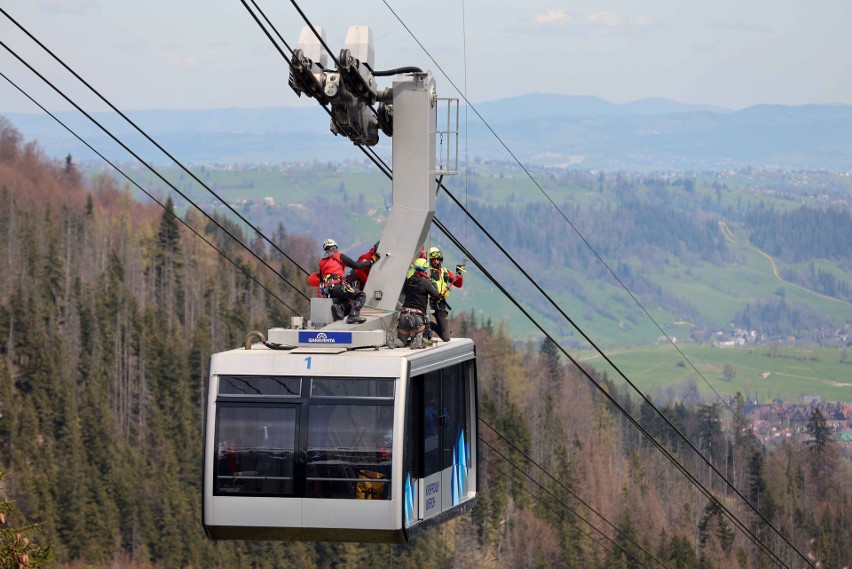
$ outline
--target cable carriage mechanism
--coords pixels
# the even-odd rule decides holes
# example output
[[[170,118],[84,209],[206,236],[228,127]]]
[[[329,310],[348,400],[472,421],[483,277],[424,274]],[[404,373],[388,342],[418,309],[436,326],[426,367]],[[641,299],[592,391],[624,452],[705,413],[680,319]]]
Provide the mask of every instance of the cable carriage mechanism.
[[[349,137],[357,144],[376,145],[379,127],[393,139],[393,207],[380,241],[383,254],[371,269],[365,288],[367,303],[361,314],[367,321],[356,325],[333,319],[331,298],[311,298],[311,322],[295,316],[289,328],[271,328],[265,341],[259,332],[249,333],[245,347],[215,354],[211,356],[206,410],[203,495],[203,526],[212,539],[258,539],[347,541],[403,543],[423,531],[473,509],[477,494],[477,392],[475,346],[470,339],[453,339],[416,350],[386,347],[387,331],[395,331],[400,294],[411,260],[418,255],[434,216],[438,175],[454,174],[450,149],[458,130],[450,130],[453,104],[458,122],[458,100],[437,99],[433,76],[427,72],[398,70],[391,89],[375,91],[372,38],[368,27],[352,26],[334,72],[326,69],[326,53],[311,30],[304,28],[291,62],[290,84],[293,89],[331,105],[332,131]],[[438,106],[446,105],[447,130],[437,130]],[[381,103],[374,114],[372,103]],[[436,137],[442,144],[436,153]]]

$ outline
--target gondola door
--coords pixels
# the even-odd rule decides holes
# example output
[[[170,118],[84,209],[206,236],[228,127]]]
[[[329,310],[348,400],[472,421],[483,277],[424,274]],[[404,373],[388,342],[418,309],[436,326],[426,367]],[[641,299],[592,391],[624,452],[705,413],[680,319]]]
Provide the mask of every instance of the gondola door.
[[[442,495],[445,439],[446,439],[444,426],[452,416],[449,409],[445,407],[442,395],[443,390],[442,371],[427,373],[423,378],[423,399],[424,403],[422,416],[423,430],[422,446],[423,458],[423,473],[421,481],[421,514],[423,519],[428,519],[442,512],[444,508]]]
[[[451,509],[466,498],[470,473],[471,442],[468,387],[465,364],[458,364],[412,378],[408,409],[417,409],[417,413],[410,413],[406,431],[406,460],[405,511],[406,525],[433,518]]]

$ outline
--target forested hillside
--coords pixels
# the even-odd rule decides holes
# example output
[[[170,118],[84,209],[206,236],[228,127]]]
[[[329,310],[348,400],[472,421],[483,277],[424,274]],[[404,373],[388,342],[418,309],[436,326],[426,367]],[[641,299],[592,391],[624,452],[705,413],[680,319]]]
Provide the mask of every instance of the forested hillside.
[[[63,163],[51,162],[0,118],[0,401],[0,471],[7,472],[6,493],[19,507],[25,522],[46,522],[36,541],[54,544],[58,565],[126,568],[433,567],[749,568],[814,564],[838,568],[852,563],[852,475],[849,460],[817,411],[811,418],[811,437],[765,450],[742,421],[744,400],[700,405],[672,402],[661,411],[712,462],[712,469],[634,392],[590,368],[588,377],[569,364],[553,343],[517,345],[505,324],[458,310],[453,330],[476,340],[480,379],[480,501],[473,512],[404,546],[310,543],[208,542],[200,523],[203,400],[209,353],[241,345],[247,331],[287,323],[291,312],[246,275],[247,271],[289,305],[307,310],[295,291],[222,236],[212,223],[193,212],[181,219],[218,246],[244,270],[235,267],[161,208],[139,203],[107,177],[85,180],[70,158]],[[635,417],[714,497],[701,493],[626,419],[613,402]],[[693,254],[726,255],[724,242],[706,239],[699,222],[694,245],[683,244]],[[256,241],[252,248],[294,283],[304,278]],[[279,230],[285,252],[306,251],[305,238]],[[623,243],[641,229],[625,225]],[[748,529],[771,553],[748,540]],[[733,488],[712,473],[713,467],[729,479]],[[297,255],[304,267],[316,261]]]

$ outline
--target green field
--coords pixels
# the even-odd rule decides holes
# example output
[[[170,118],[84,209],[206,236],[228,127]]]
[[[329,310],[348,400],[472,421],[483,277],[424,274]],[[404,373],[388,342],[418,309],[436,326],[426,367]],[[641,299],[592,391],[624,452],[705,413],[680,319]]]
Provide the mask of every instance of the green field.
[[[842,348],[777,347],[774,357],[769,355],[772,350],[769,345],[757,345],[740,348],[717,348],[692,344],[678,345],[689,362],[671,345],[604,350],[608,357],[625,375],[645,393],[681,392],[687,385],[694,383],[702,397],[709,401],[716,398],[714,391],[724,396],[732,396],[738,391],[762,402],[780,399],[788,403],[802,402],[802,396],[819,396],[828,401],[852,401],[852,354]],[[584,351],[571,355],[581,362],[607,372],[608,376],[621,386],[624,381],[599,354]],[[736,374],[731,380],[725,379],[723,371],[726,364],[731,364]]]
[[[811,305],[815,311],[828,316],[839,326],[852,319],[852,304],[819,294],[795,284],[789,283],[773,272],[772,261],[780,272],[785,265],[776,260],[771,261],[767,256],[750,247],[739,247],[734,249],[737,259],[736,263],[723,266],[708,264],[687,266],[672,258],[669,263],[661,267],[655,279],[662,286],[673,293],[690,301],[707,320],[721,327],[728,323],[736,312],[740,310],[748,303],[754,303],[757,299],[773,297],[782,289],[786,303]]]
[[[577,316],[583,305],[575,302],[563,304],[563,308],[583,329],[608,357],[643,393],[678,394],[692,384],[706,401],[716,400],[716,392],[728,398],[739,391],[761,402],[780,399],[786,402],[801,402],[803,396],[819,396],[828,401],[852,401],[852,351],[847,348],[822,348],[804,345],[782,346],[767,344],[746,346],[742,348],[720,348],[677,341],[677,349],[668,343],[656,345],[646,339],[660,336],[659,330],[646,318],[639,321],[630,332],[622,332],[609,320]],[[506,320],[509,324],[509,333],[518,338],[540,341],[542,334],[506,297],[475,275],[466,277],[465,287],[453,293],[452,304],[455,310],[474,311],[480,319],[490,318],[494,324]],[[563,343],[571,357],[604,372],[619,385],[624,385],[623,379],[599,354],[588,349],[574,349]],[[664,329],[672,338],[688,338],[689,322],[669,322]],[[622,347],[607,345],[600,332],[609,330],[621,333]],[[542,323],[554,315],[552,309],[546,314],[530,309],[531,315]],[[734,377],[726,380],[723,371],[727,363],[734,367]],[[665,322],[666,314],[658,311],[650,311],[657,322]],[[643,341],[632,344],[627,340],[642,337]],[[563,336],[577,341],[579,337],[576,331],[573,336]],[[553,326],[547,326],[548,332],[554,333]],[[486,297],[489,301],[474,300]],[[567,329],[566,323],[559,329]]]

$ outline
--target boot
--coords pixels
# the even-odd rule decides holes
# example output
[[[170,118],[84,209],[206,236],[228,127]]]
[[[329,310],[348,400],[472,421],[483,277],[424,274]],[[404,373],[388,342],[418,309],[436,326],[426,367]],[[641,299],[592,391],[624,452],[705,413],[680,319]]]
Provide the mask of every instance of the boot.
[[[416,349],[425,348],[425,342],[423,333],[419,331],[412,339],[410,345],[410,349]]]
[[[403,340],[400,339],[396,336],[388,332],[386,342],[387,347],[392,348],[397,348],[404,347],[405,344]]]
[[[360,316],[360,311],[354,307],[347,319],[347,323],[354,324],[358,324],[366,322],[366,319]]]
[[[342,304],[338,303],[334,303],[332,306],[332,310],[333,318],[335,321],[343,319],[345,315],[345,310]]]

